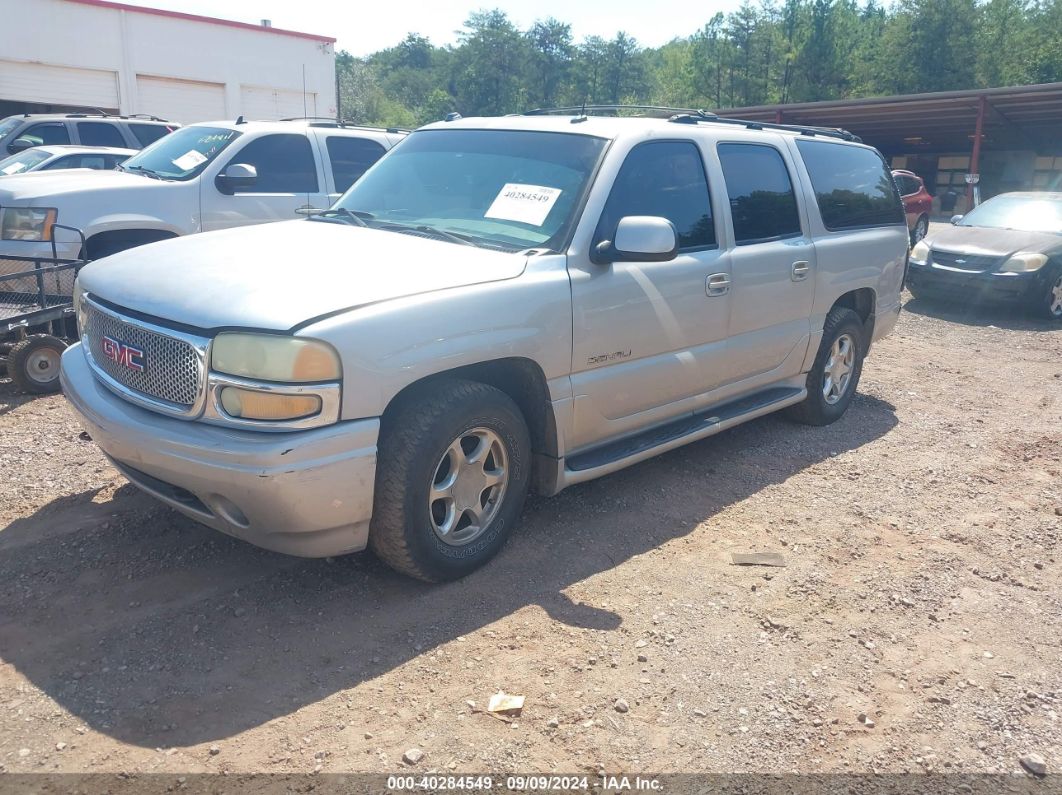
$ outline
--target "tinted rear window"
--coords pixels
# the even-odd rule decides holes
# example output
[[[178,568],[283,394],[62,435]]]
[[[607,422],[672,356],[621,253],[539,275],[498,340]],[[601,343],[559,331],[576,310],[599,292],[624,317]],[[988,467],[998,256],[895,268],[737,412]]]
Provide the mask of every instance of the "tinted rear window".
[[[141,145],[145,147],[172,131],[170,127],[159,124],[148,124],[130,123],[129,128]]]
[[[787,168],[779,151],[771,146],[756,144],[719,144],[718,152],[730,203],[736,245],[745,245],[783,239],[801,235],[801,229],[796,198]]]
[[[825,227],[832,231],[847,229],[905,224],[905,215],[894,180],[883,159],[875,150],[849,145],[825,142],[798,140],[797,145],[808,170]]]
[[[81,143],[87,146],[102,146],[125,147],[125,141],[117,127],[113,124],[106,122],[77,122],[77,128]]]

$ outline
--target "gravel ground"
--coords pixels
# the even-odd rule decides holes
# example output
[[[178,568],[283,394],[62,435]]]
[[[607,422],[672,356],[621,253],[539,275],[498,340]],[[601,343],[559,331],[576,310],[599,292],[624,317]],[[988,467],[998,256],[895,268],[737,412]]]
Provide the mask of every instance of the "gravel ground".
[[[267,553],[195,525],[129,487],[84,437],[61,396],[27,400],[0,383],[0,770],[103,772],[503,771],[1020,772],[1019,757],[1039,753],[1051,773],[1062,769],[1062,574],[1062,332],[1007,311],[954,309],[910,300],[897,330],[871,352],[857,399],[841,422],[815,429],[769,417],[527,507],[521,527],[495,563],[458,583],[431,587],[398,577],[367,555],[310,562]],[[498,689],[527,696],[522,715],[503,721],[480,710]],[[779,551],[786,568],[733,567],[731,552]],[[402,756],[415,747],[424,755],[411,767]]]

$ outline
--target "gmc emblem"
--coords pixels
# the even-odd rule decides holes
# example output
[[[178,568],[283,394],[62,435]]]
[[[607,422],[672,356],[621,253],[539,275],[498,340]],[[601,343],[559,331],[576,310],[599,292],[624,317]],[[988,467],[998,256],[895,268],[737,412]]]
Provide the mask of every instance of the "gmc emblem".
[[[105,357],[122,366],[137,372],[145,371],[143,350],[137,348],[107,336],[102,336],[102,350]]]

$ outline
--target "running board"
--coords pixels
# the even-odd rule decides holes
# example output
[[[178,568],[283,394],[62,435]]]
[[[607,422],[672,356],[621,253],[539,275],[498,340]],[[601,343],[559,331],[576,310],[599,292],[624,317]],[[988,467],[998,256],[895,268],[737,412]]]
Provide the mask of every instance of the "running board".
[[[691,415],[684,416],[671,422],[601,446],[568,458],[565,464],[564,485],[573,485],[623,468],[661,453],[715,434],[754,418],[802,401],[807,395],[806,389],[794,387],[776,387]]]

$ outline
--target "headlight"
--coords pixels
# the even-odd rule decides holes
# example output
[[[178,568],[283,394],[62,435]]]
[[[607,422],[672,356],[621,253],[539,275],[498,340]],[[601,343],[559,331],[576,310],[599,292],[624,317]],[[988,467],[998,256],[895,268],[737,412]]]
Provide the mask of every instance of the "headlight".
[[[336,381],[341,378],[341,367],[338,355],[332,347],[322,342],[279,335],[232,333],[222,333],[217,336],[212,344],[211,367],[215,371],[241,377],[276,382],[298,383]]]
[[[84,333],[86,322],[86,318],[84,308],[84,290],[80,287],[79,278],[75,278],[73,289],[73,307],[79,335]]]
[[[1045,254],[1034,252],[1020,252],[1013,255],[1003,263],[999,270],[1003,273],[1024,273],[1037,271],[1046,264],[1048,258]]]
[[[930,253],[930,248],[924,241],[920,241],[915,244],[910,253],[910,260],[923,265],[928,260]]]
[[[53,228],[57,217],[57,208],[15,208],[9,207],[0,210],[0,239],[11,240],[46,242],[52,239]]]

